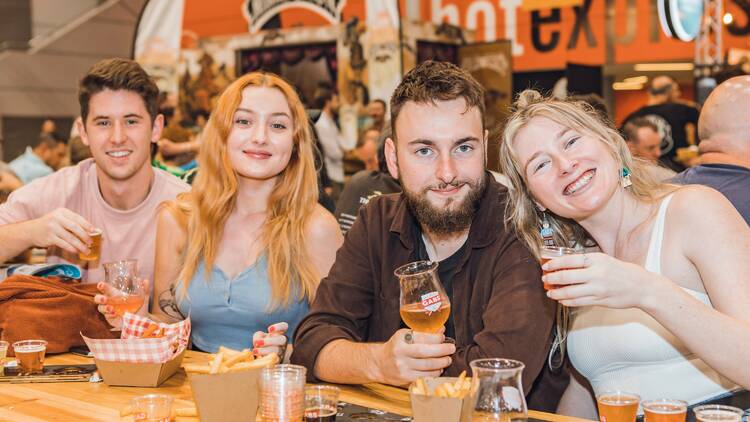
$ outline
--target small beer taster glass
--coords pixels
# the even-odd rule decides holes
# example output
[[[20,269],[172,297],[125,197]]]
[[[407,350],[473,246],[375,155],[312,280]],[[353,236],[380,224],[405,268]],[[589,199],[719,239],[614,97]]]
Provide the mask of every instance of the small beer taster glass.
[[[20,366],[22,375],[43,374],[43,363],[45,358],[47,341],[42,340],[24,340],[13,343],[14,353]]]
[[[584,253],[583,249],[576,249],[565,247],[549,246],[545,246],[541,248],[540,259],[540,265],[543,265],[551,260],[555,258],[560,257],[567,255],[572,255]],[[552,285],[545,282],[544,285],[544,289],[549,290],[557,288],[563,286],[557,285]],[[543,276],[553,271],[542,270],[543,272]]]
[[[643,402],[642,405],[644,412],[645,422],[685,422],[686,419],[688,403],[682,400],[666,399],[657,399]]]
[[[596,396],[597,404],[600,418],[600,422],[635,422],[640,399],[640,396],[634,393],[619,391],[608,391]]]

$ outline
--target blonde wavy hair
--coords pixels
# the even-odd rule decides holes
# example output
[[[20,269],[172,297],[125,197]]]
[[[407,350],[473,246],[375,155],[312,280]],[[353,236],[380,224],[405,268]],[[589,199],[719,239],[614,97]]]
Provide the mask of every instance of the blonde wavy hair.
[[[506,222],[510,224],[528,247],[538,258],[543,241],[540,230],[543,218],[528,187],[524,169],[513,147],[513,142],[520,131],[528,125],[533,119],[543,117],[583,134],[596,138],[605,144],[614,159],[630,171],[632,185],[628,189],[638,200],[654,203],[678,188],[674,185],[661,183],[653,178],[648,168],[654,165],[646,161],[632,156],[624,139],[608,119],[604,119],[602,115],[586,102],[556,99],[552,97],[544,97],[536,90],[526,90],[520,93],[506,122],[500,144],[500,162],[501,172],[508,177],[510,185],[508,202],[506,204]],[[592,240],[587,232],[574,220],[558,216],[547,210],[547,217],[554,234],[556,245],[588,245]]]
[[[241,101],[243,90],[247,87],[264,87],[278,89],[285,97],[292,113],[293,127],[293,149],[289,163],[279,176],[269,199],[266,219],[261,237],[268,260],[268,272],[272,295],[269,310],[308,298],[310,302],[314,296],[319,276],[305,247],[305,227],[316,206],[318,199],[317,177],[314,160],[314,145],[306,113],[298,95],[290,84],[277,75],[261,72],[252,72],[241,77],[228,86],[221,95],[203,133],[198,159],[199,170],[190,193],[181,195],[176,204],[187,226],[187,244],[182,257],[182,267],[177,280],[182,283],[181,294],[186,294],[190,282],[202,259],[208,275],[212,270],[226,221],[235,208],[239,181],[230,159],[227,147],[227,140],[233,125],[234,115]]]

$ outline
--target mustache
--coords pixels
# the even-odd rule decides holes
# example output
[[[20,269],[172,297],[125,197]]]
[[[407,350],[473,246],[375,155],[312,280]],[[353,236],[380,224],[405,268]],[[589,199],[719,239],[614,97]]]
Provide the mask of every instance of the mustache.
[[[424,188],[423,192],[426,192],[430,190],[443,190],[449,187],[456,188],[460,187],[464,185],[467,185],[474,188],[475,184],[468,180],[455,180],[448,183],[442,182],[437,184],[431,185],[425,188]]]

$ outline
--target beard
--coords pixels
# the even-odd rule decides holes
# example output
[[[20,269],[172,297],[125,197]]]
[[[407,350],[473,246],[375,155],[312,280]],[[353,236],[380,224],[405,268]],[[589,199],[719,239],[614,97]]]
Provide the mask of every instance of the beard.
[[[419,193],[409,191],[399,176],[407,206],[420,224],[435,235],[444,236],[462,232],[469,228],[478,209],[481,198],[486,186],[486,173],[480,179],[475,181],[463,180],[429,186],[425,188]],[[450,199],[444,208],[435,207],[427,198],[427,192],[432,189],[444,189],[450,186],[458,188],[464,184],[468,185],[470,190],[462,201],[453,209],[447,208],[456,200]]]

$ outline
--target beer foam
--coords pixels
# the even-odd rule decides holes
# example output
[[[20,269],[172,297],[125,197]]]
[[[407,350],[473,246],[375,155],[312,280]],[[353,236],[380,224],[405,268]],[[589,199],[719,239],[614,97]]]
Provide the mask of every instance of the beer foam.
[[[24,346],[20,346],[14,347],[14,352],[17,353],[29,353],[42,352],[46,350],[46,346],[44,345],[22,345]]]

